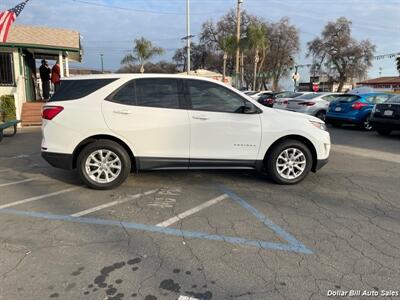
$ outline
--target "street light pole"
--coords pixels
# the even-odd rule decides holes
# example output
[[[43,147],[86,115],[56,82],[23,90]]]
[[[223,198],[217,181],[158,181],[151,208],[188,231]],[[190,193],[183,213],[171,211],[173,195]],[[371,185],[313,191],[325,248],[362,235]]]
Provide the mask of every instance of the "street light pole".
[[[241,16],[240,7],[243,2],[243,0],[238,0],[237,3],[237,22],[236,39],[237,45],[236,54],[235,73],[235,77],[236,87],[238,87],[239,83],[240,63],[240,46],[239,48],[240,38]]]
[[[100,53],[101,63],[101,73],[104,73],[104,65],[103,56],[105,55],[101,54]]]
[[[188,76],[190,74],[191,64],[191,44],[190,25],[190,0],[186,0],[186,19],[187,37],[187,72]]]

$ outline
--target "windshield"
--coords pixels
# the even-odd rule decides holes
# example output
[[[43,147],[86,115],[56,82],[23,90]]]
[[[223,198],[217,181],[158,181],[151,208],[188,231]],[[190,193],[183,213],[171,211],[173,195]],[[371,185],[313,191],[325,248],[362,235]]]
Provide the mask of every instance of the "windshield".
[[[389,103],[400,104],[400,95],[396,95],[398,96],[395,96],[386,101],[385,103]]]
[[[339,95],[334,99],[333,100],[333,101],[350,102],[354,101],[360,98],[360,97],[356,95],[344,94],[343,95]]]

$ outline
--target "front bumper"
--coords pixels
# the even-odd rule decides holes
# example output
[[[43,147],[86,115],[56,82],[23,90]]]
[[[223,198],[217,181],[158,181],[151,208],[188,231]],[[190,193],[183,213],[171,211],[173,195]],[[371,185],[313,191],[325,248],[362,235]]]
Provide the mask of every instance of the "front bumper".
[[[55,153],[42,151],[41,156],[52,166],[58,168],[69,170],[73,169],[73,155],[71,154]]]

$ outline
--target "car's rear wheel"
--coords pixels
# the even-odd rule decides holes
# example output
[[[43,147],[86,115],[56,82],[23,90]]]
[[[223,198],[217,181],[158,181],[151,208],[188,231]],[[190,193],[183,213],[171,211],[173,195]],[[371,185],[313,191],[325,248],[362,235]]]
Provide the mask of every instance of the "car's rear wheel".
[[[129,174],[131,167],[131,163],[129,155],[123,147],[117,143],[107,140],[99,140],[86,146],[80,153],[77,160],[77,166],[79,174],[84,183],[91,188],[102,190],[115,188],[124,182]]]
[[[324,121],[325,121],[326,117],[326,112],[323,110],[319,111],[318,111],[316,115],[316,117]]]
[[[373,128],[373,127],[370,122],[371,118],[371,115],[368,115],[364,120],[362,124],[360,125],[363,130],[367,131],[371,131]]]
[[[390,134],[392,130],[388,129],[377,129],[378,134],[386,136],[390,135]]]
[[[299,182],[305,178],[311,170],[313,162],[313,158],[310,149],[302,142],[295,140],[284,140],[273,147],[266,158],[266,170],[271,179],[277,183],[282,184],[294,184]]]

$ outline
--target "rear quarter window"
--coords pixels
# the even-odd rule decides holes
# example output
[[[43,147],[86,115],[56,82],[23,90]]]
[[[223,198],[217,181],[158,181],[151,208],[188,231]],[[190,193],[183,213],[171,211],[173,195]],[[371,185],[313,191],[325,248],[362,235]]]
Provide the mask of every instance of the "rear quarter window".
[[[85,97],[94,92],[100,89],[114,81],[118,78],[109,78],[107,79],[88,79],[66,80],[61,80],[60,86],[55,94],[50,98],[49,102],[61,101],[65,101],[79,99]]]

